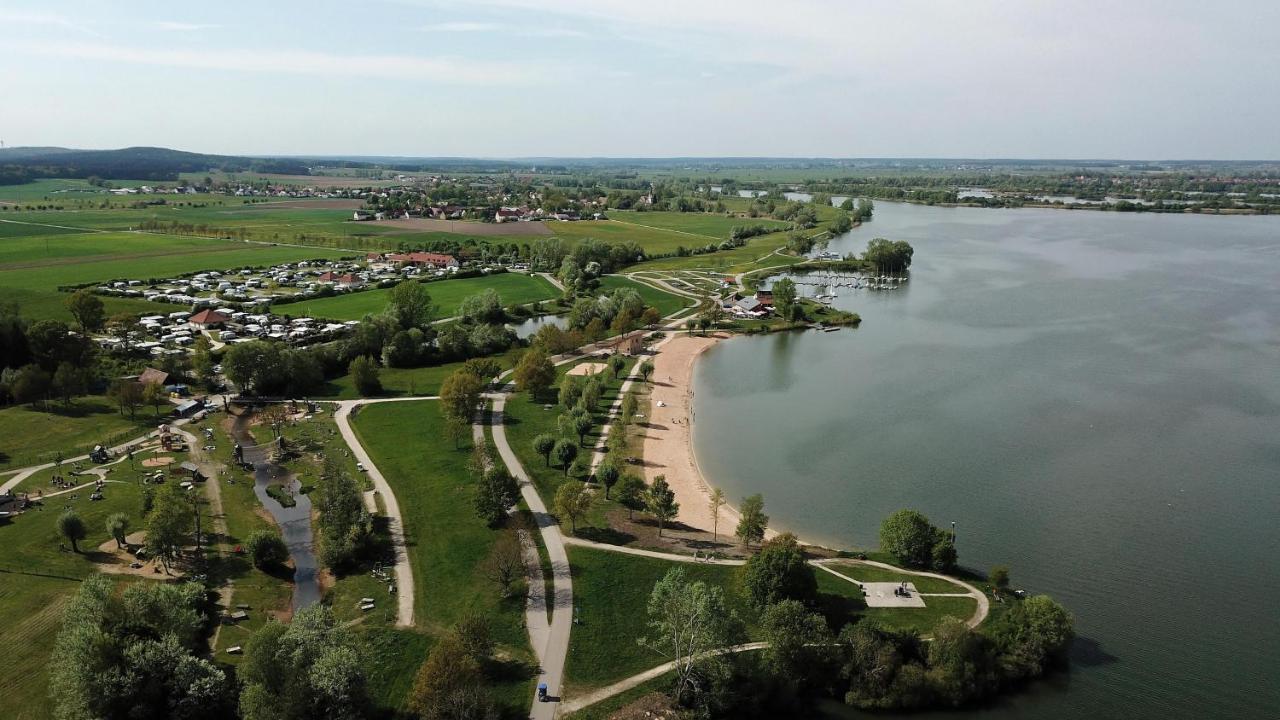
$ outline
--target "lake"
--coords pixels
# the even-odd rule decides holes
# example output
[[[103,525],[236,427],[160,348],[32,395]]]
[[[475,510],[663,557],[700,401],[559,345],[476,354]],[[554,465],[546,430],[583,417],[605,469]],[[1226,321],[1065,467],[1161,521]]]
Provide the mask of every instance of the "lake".
[[[872,547],[882,518],[900,507],[919,508],[941,527],[956,521],[961,563],[983,571],[1000,562],[1010,564],[1015,587],[1051,594],[1076,614],[1073,669],[984,711],[984,717],[1129,718],[1275,717],[1280,702],[1280,559],[1280,218],[925,207],[877,201],[874,220],[831,243],[832,251],[861,251],[872,236],[907,240],[917,249],[909,283],[892,292],[840,289],[834,303],[862,314],[861,329],[736,338],[707,351],[696,370],[694,442],[702,470],[733,499],[762,491],[773,525],[826,545]]]

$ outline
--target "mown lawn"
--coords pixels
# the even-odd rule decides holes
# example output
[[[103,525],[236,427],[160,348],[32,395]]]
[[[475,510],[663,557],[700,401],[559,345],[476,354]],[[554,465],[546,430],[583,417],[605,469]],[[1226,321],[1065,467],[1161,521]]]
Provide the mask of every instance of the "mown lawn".
[[[0,470],[13,469],[53,461],[53,455],[59,451],[67,458],[86,453],[96,444],[107,442],[108,446],[120,443],[154,429],[157,423],[150,408],[139,408],[134,420],[119,413],[115,404],[102,396],[88,396],[74,399],[69,408],[64,408],[61,402],[50,402],[48,411],[28,405],[11,406],[0,409]]]
[[[470,441],[457,449],[445,438],[443,419],[436,401],[381,403],[363,407],[352,421],[359,438],[394,490],[402,512],[415,585],[415,624],[431,635],[440,636],[471,611],[485,615],[502,653],[510,658],[503,671],[504,678],[495,691],[511,710],[527,711],[527,703],[532,694],[535,663],[523,623],[524,602],[522,593],[502,601],[492,583],[483,576],[480,567],[499,535],[476,516],[473,503],[474,482],[464,468],[470,452]]]
[[[736,567],[706,564],[679,563],[588,548],[570,546],[569,554],[574,580],[574,599],[579,621],[573,628],[565,674],[569,694],[579,693],[610,684],[666,662],[663,657],[638,644],[637,639],[648,632],[647,604],[654,584],[675,567],[683,568],[689,580],[699,580],[723,588],[727,605],[738,614],[751,637],[755,631],[756,613],[749,607],[738,587]]]
[[[415,368],[380,368],[380,381],[384,391],[378,396],[387,397],[406,395],[433,395],[438,394],[441,383],[451,374],[462,367],[464,363],[460,361],[440,365]],[[350,373],[328,380],[321,392],[316,393],[313,397],[331,399],[354,399],[363,397],[356,389]],[[523,348],[514,348],[498,355],[492,356],[505,369],[512,368]]]
[[[788,222],[761,218],[742,218],[713,213],[687,213],[663,211],[612,211],[608,214],[611,220],[645,226],[695,234],[722,240],[728,239],[733,227],[759,224],[776,229],[786,229]]]
[[[553,299],[562,293],[542,277],[516,273],[501,273],[496,275],[452,280],[433,281],[425,284],[435,306],[437,317],[446,318],[456,315],[460,304],[465,298],[491,288],[498,292],[504,305],[523,304]],[[386,306],[390,289],[379,289],[310,300],[278,307],[280,312],[295,316],[308,315],[339,320],[359,320],[367,314],[380,313]]]
[[[10,521],[0,520],[0,603],[0,615],[6,619],[0,626],[0,648],[5,648],[0,663],[0,717],[27,720],[42,720],[51,716],[52,706],[47,694],[48,680],[47,664],[61,621],[61,610],[68,598],[79,589],[79,582],[96,571],[97,546],[111,539],[105,528],[106,517],[115,512],[125,512],[139,525],[141,516],[139,485],[131,483],[110,483],[104,491],[105,500],[90,502],[87,492],[81,492],[75,501],[68,495],[48,498],[43,509],[27,512]],[[81,554],[60,550],[61,537],[56,530],[57,519],[67,504],[74,508],[86,525],[87,537],[80,544]]]
[[[607,275],[600,279],[601,288],[610,291],[623,287],[636,289],[646,304],[655,307],[664,318],[694,303],[691,299],[681,297],[658,289],[646,284],[635,281],[620,275]]]

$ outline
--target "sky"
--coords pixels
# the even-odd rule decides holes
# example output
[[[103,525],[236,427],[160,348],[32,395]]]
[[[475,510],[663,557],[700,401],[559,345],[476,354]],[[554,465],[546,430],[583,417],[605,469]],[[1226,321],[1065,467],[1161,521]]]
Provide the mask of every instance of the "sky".
[[[147,2],[74,2],[6,0],[0,5],[0,136],[6,146],[119,147],[149,145],[224,154],[516,157],[653,157],[700,156],[1207,159],[1280,159],[1280,4],[1272,0],[1125,2],[1006,0],[434,0]]]

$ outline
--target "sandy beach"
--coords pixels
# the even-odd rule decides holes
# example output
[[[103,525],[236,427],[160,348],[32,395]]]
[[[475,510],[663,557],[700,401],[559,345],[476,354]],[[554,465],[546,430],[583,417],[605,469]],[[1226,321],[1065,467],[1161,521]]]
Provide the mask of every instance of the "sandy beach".
[[[657,475],[664,475],[680,506],[677,521],[710,533],[713,527],[713,516],[709,506],[711,489],[697,465],[691,438],[691,423],[695,421],[692,410],[692,379],[695,362],[699,355],[722,339],[724,335],[694,336],[679,334],[663,343],[654,359],[652,400],[644,442],[645,480],[650,484]],[[718,529],[723,538],[726,534],[731,538],[738,521],[737,511],[727,505],[721,508]]]

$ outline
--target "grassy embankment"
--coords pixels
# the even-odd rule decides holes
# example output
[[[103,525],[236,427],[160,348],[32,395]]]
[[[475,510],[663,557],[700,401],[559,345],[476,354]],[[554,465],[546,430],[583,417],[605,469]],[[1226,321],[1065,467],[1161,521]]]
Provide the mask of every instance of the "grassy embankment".
[[[523,623],[524,603],[522,591],[503,601],[479,568],[499,535],[476,516],[473,503],[474,482],[465,469],[470,450],[469,439],[456,450],[445,437],[443,419],[436,401],[379,404],[363,407],[353,422],[361,441],[394,490],[404,517],[404,525],[415,582],[415,623],[431,637],[438,637],[469,612],[479,612],[488,619],[502,659],[496,695],[513,712],[527,711],[528,698],[532,695],[535,663]]]
[[[607,275],[600,279],[601,290],[611,291],[621,288],[631,288],[636,290],[647,305],[655,307],[663,317],[665,317],[691,305],[693,301],[619,275]]]

